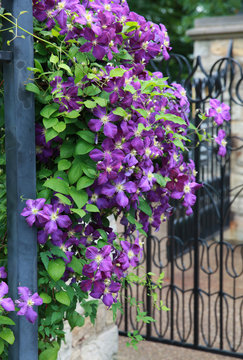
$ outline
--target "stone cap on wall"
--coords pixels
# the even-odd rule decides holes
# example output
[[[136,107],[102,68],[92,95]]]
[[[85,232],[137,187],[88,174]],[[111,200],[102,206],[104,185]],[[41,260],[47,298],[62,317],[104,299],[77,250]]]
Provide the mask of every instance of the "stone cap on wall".
[[[189,36],[194,40],[203,40],[220,39],[224,39],[243,38],[243,16],[241,13],[240,15],[228,16],[208,17],[200,18],[195,20],[193,29],[190,29],[185,33]]]

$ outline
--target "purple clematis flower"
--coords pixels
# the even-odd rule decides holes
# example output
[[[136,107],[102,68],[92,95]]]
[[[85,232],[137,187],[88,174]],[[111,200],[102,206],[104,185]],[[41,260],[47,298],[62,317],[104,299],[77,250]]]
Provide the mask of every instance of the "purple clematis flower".
[[[26,222],[27,222],[29,226],[31,226],[38,220],[39,224],[43,222],[43,218],[41,216],[44,204],[45,204],[46,199],[44,198],[40,198],[35,200],[30,199],[26,201],[26,206],[21,213],[22,216],[26,217]]]
[[[125,191],[128,193],[136,193],[137,189],[136,185],[134,182],[130,181],[126,182],[126,179],[121,175],[114,180],[114,185],[110,184],[106,184],[103,186],[102,193],[110,197],[116,194],[116,195],[115,199],[118,205],[122,207],[126,207],[128,205],[129,201],[128,197],[126,196]]]
[[[218,155],[222,156],[223,158],[226,154],[226,149],[227,141],[225,140],[226,134],[224,130],[222,129],[221,128],[218,132],[218,133],[217,137],[215,137],[215,141],[219,146]]]
[[[107,272],[111,271],[112,267],[112,263],[110,255],[111,251],[111,247],[110,245],[106,245],[100,250],[93,246],[88,247],[86,251],[86,258],[89,259],[93,260],[87,267],[87,272],[93,272],[99,269],[100,271]]]
[[[117,126],[110,122],[115,121],[117,121],[120,117],[112,113],[108,114],[107,115],[106,109],[99,106],[96,106],[98,107],[94,109],[93,114],[99,119],[92,119],[90,120],[88,125],[91,130],[95,132],[98,132],[101,128],[103,124],[104,126],[104,133],[107,137],[112,138],[117,134]]]
[[[104,290],[102,300],[105,305],[109,307],[115,302],[117,302],[118,293],[121,287],[121,284],[117,282],[111,281],[108,279],[107,278],[104,282],[106,286]]]
[[[229,121],[231,117],[230,114],[230,107],[227,105],[223,103],[220,103],[220,101],[216,99],[210,99],[210,108],[208,111],[208,116],[213,117],[214,117],[214,121],[218,124],[216,125],[220,125],[222,124],[224,120]]]
[[[136,244],[132,244],[127,241],[121,241],[121,245],[124,251],[124,252],[127,256],[127,261],[131,266],[135,267],[138,265],[139,261],[138,257],[140,253],[140,246]]]
[[[68,228],[72,223],[68,215],[60,215],[63,211],[63,206],[61,205],[56,204],[54,205],[46,204],[43,209],[43,211],[41,215],[43,222],[45,222],[45,230],[47,234],[52,234],[58,230],[58,226],[62,228]]]
[[[39,293],[35,293],[32,295],[28,287],[18,287],[18,292],[20,296],[20,297],[17,301],[16,299],[16,304],[20,309],[17,313],[17,315],[24,315],[29,322],[34,323],[37,318],[37,314],[33,309],[33,305],[39,306],[43,304],[43,300],[42,299],[38,294]]]
[[[92,29],[88,28],[85,28],[83,32],[83,37],[87,40],[88,40],[86,43],[81,46],[79,50],[82,52],[90,52],[92,49],[92,53],[95,58],[99,60],[102,60],[106,54],[106,47],[108,44],[108,40],[109,42],[108,36],[104,33],[97,37],[96,37],[95,33]]]
[[[2,267],[0,267],[0,278],[5,279],[3,278],[7,278],[7,273],[4,266]]]
[[[0,304],[3,308],[4,310],[9,311],[14,311],[15,309],[15,307],[12,299],[10,298],[4,298],[4,297],[8,292],[8,286],[5,282],[1,282],[0,287]]]

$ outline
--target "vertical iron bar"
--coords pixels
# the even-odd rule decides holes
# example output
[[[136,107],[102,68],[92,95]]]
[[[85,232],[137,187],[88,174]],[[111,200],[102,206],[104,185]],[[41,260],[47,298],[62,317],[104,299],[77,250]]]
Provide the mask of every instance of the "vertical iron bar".
[[[220,348],[222,351],[223,347],[223,323],[224,325],[223,316],[223,299],[224,295],[223,290],[223,272],[224,268],[223,259],[223,245],[224,233],[223,235],[224,229],[224,191],[225,167],[222,163],[222,159],[221,161],[221,165],[220,169],[221,173],[220,180],[220,245],[220,264],[219,285],[220,307]]]
[[[148,286],[147,287],[147,296],[146,294],[147,302],[147,314],[148,316],[152,316],[151,299],[151,288],[150,290],[151,282],[151,275],[149,275],[147,274],[151,272],[151,260],[152,255],[151,250],[151,226],[149,226],[147,239],[146,244],[146,256],[147,254],[146,263],[146,270]],[[149,339],[151,338],[151,323],[147,323],[146,326],[146,338]]]
[[[8,272],[9,294],[14,299],[18,298],[17,291],[17,286],[28,286],[32,292],[37,292],[37,249],[36,232],[27,225],[24,219],[20,214],[25,204],[21,199],[36,198],[36,170],[35,147],[35,126],[34,99],[33,95],[25,90],[25,86],[32,74],[26,69],[33,66],[33,38],[18,29],[18,36],[25,35],[26,39],[17,37],[10,46],[6,45],[7,40],[11,39],[14,35],[3,31],[3,42],[4,50],[9,50],[13,52],[13,60],[3,65],[5,118],[6,140],[6,151],[7,203],[8,241]],[[16,324],[13,328],[15,340],[9,351],[9,360],[38,360],[38,323],[31,324],[22,316],[11,315]],[[32,0],[3,0],[2,4],[6,11],[11,13],[16,19],[23,10],[28,12],[19,17],[18,24],[33,34]],[[4,27],[9,27],[9,23],[5,22]]]
[[[201,195],[200,188],[197,194],[197,199],[196,203],[194,207],[194,344],[196,347],[199,343],[199,245],[200,217],[199,206]],[[196,182],[199,182],[200,170],[200,146],[197,146],[198,139],[195,133],[195,150],[194,155],[195,167],[197,171]],[[200,118],[196,114],[195,121],[195,126],[198,127],[200,123]],[[200,103],[197,103],[197,108],[200,108]]]
[[[171,297],[170,300],[170,320],[171,324],[170,333],[170,339],[174,341],[174,315],[175,311],[174,306],[174,255],[175,251],[174,247],[175,242],[174,241],[174,225],[175,217],[176,216],[172,215],[170,221],[169,219],[168,227],[168,231],[170,242],[169,253],[168,255],[170,262],[171,277],[170,284]]]

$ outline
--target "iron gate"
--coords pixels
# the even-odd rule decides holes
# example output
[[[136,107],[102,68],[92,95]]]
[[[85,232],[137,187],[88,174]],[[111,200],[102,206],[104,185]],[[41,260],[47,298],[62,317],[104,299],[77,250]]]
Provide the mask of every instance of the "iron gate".
[[[242,147],[240,136],[231,136],[230,122],[223,126],[228,136],[228,153],[225,159],[217,157],[217,148],[213,144],[205,142],[189,151],[190,157],[194,159],[197,171],[197,179],[205,185],[199,190],[197,203],[194,207],[194,214],[189,217],[185,216],[182,208],[178,205],[164,235],[160,237],[153,233],[149,233],[144,248],[144,255],[140,266],[136,271],[140,277],[145,271],[157,274],[165,272],[165,279],[162,289],[157,290],[158,296],[171,310],[167,312],[159,310],[154,307],[146,286],[136,285],[132,287],[128,284],[123,291],[121,299],[123,312],[118,320],[120,334],[125,335],[137,329],[148,340],[170,344],[242,358],[243,354],[243,242],[233,243],[229,230],[233,223],[231,207],[243,191],[242,184],[230,188],[230,167],[232,154],[238,153]],[[210,98],[217,98],[235,108],[243,105],[243,91],[242,87],[243,71],[239,63],[232,58],[232,43],[231,41],[228,56],[219,60],[206,72],[199,56],[193,69],[182,55],[171,56],[173,74],[170,73],[170,61],[162,71],[170,76],[170,81],[175,80],[183,84],[186,89],[191,105],[192,122],[197,126],[205,127],[212,136],[217,135],[210,119],[201,125],[197,109],[204,111]],[[137,322],[135,310],[128,301],[131,297],[143,302],[144,311],[155,319],[155,323],[141,324]],[[156,71],[161,64],[152,63]],[[178,71],[174,71],[176,62]],[[198,140],[194,137],[194,146]]]

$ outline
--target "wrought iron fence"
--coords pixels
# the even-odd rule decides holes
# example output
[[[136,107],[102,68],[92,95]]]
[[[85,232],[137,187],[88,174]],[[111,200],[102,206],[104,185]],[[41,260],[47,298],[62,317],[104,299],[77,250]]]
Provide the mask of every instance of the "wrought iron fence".
[[[190,157],[194,159],[197,171],[197,181],[203,182],[204,186],[199,192],[193,215],[186,217],[182,208],[178,205],[169,222],[167,234],[161,238],[152,233],[148,234],[140,267],[136,270],[138,276],[144,272],[165,273],[165,280],[162,289],[157,290],[158,296],[171,310],[167,312],[159,310],[154,307],[146,286],[136,285],[132,288],[128,284],[121,297],[123,312],[118,321],[120,334],[124,335],[137,329],[148,340],[160,342],[223,354],[234,357],[243,358],[243,243],[234,243],[225,239],[225,232],[229,227],[231,220],[231,206],[243,191],[242,183],[234,188],[230,187],[231,163],[232,152],[240,150],[243,146],[239,145],[235,146],[236,140],[239,144],[240,136],[232,136],[229,122],[224,127],[228,137],[228,152],[225,160],[218,157],[216,148],[212,143],[204,142],[197,147],[197,138],[194,136],[194,148],[190,150]],[[191,105],[192,122],[197,126],[204,127],[212,136],[216,135],[210,119],[201,125],[197,109],[204,111],[209,98],[218,98],[234,107],[243,105],[243,71],[240,65],[232,56],[232,42],[231,42],[228,56],[217,61],[207,72],[199,56],[196,60],[194,67],[181,55],[172,55],[173,74],[170,70],[170,61],[163,70],[163,74],[183,84],[186,89]],[[128,304],[131,297],[143,302],[143,307],[147,314],[153,316],[156,321],[150,324],[140,325],[136,320],[136,311]],[[151,64],[156,71],[160,66],[159,62]]]

